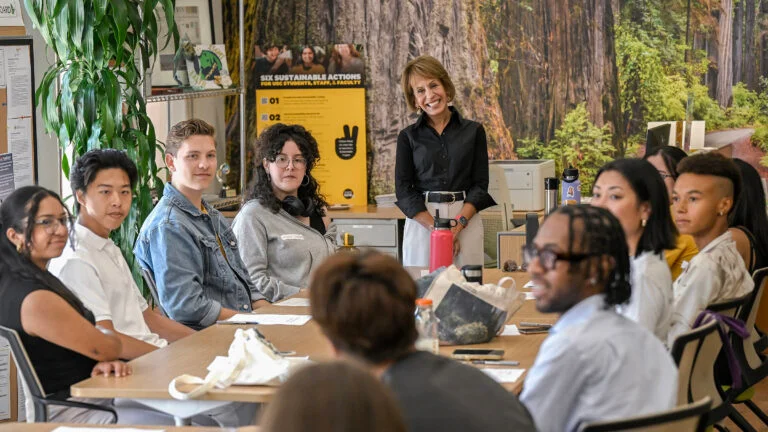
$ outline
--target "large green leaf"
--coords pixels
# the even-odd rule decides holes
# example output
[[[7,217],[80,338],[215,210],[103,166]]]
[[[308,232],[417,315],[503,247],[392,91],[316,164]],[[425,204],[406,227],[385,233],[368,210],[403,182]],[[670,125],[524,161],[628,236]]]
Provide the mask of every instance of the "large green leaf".
[[[68,14],[69,28],[68,28],[71,41],[78,50],[82,50],[82,40],[85,23],[84,0],[69,0],[68,5]]]
[[[68,141],[72,139],[75,133],[77,120],[75,112],[73,95],[69,83],[70,81],[71,69],[62,74],[61,85],[61,95],[59,101],[61,112],[62,125],[65,129],[67,133],[67,139]],[[59,132],[59,137],[61,141],[61,132]]]
[[[101,22],[104,18],[107,9],[108,1],[106,0],[93,0],[94,11],[94,15],[96,22]]]

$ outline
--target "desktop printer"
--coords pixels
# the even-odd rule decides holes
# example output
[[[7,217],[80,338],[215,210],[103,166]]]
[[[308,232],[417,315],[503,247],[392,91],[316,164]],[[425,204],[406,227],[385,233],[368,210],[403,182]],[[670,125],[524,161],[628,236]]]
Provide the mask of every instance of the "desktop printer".
[[[531,160],[492,160],[489,164],[501,166],[504,178],[509,191],[510,201],[515,211],[539,211],[544,209],[545,205],[544,178],[549,177],[556,177],[554,160]],[[491,176],[500,170],[490,169]],[[492,178],[490,184],[495,184]]]

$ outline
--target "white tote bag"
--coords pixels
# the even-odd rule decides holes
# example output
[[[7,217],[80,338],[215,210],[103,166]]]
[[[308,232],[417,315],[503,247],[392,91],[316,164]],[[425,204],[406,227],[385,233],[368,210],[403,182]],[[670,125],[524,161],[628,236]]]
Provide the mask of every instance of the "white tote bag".
[[[195,399],[205,394],[213,388],[226,388],[232,385],[276,385],[286,380],[291,371],[300,365],[308,363],[307,358],[286,358],[277,353],[273,346],[260,337],[254,329],[237,329],[227,357],[221,356],[216,357],[208,367],[209,372],[205,379],[185,374],[174,378],[169,385],[168,390],[172,397],[179,400]],[[191,391],[183,391],[178,388],[182,385],[196,385]]]

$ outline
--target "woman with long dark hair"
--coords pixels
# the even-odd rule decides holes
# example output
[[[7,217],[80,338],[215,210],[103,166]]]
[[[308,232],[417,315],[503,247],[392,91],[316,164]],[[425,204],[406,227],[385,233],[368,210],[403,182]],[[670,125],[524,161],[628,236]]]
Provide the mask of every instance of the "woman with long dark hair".
[[[768,217],[766,213],[766,199],[759,173],[752,165],[740,159],[734,158],[733,161],[738,168],[741,176],[741,188],[733,209],[729,216],[729,229],[748,270],[751,273],[758,269],[768,266]]]
[[[273,302],[294,294],[308,285],[310,272],[336,249],[335,242],[336,231],[326,215],[327,202],[320,193],[317,180],[310,173],[319,158],[318,143],[307,130],[299,125],[287,125],[279,123],[265,129],[257,139],[254,150],[254,176],[244,205],[233,222],[233,231],[240,244],[239,251],[242,259],[256,288],[269,300]]]
[[[673,187],[678,176],[677,166],[687,155],[682,149],[672,146],[663,146],[656,148],[645,154],[644,159],[653,165],[656,169],[661,177],[667,189],[669,199],[671,200]],[[675,247],[665,251],[665,258],[670,269],[673,281],[682,273],[682,267],[684,262],[688,262],[699,252],[693,239],[690,235],[680,234],[677,238]]]
[[[677,234],[677,230],[671,218],[667,190],[660,176],[656,175],[654,167],[646,161],[639,159],[618,159],[607,164],[598,171],[593,189],[592,205],[608,209],[620,222],[624,231],[630,256],[632,293],[628,305],[618,307],[619,312],[650,330],[662,341],[666,341],[671,319],[673,299],[672,280],[671,274],[663,256],[663,251],[674,247]]]
[[[71,235],[71,216],[56,193],[38,186],[27,186],[14,190],[0,206],[0,299],[0,325],[17,331],[45,391],[68,399],[70,386],[95,374],[123,376],[131,373],[130,366],[117,360],[121,349],[120,340],[110,331],[96,327],[93,315],[74,294],[47,270],[48,262],[61,254]],[[111,415],[105,412],[50,406],[48,410],[48,421],[71,422],[104,423],[111,421]],[[27,409],[33,409],[30,402]]]

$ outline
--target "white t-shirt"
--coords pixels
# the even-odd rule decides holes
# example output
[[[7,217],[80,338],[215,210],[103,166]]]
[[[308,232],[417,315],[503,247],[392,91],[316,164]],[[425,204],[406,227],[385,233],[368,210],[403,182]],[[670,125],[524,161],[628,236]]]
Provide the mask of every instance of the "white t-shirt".
[[[617,311],[628,318],[638,323],[656,335],[665,344],[670,326],[673,303],[673,292],[671,275],[668,264],[661,256],[650,251],[646,251],[630,260],[632,294],[627,304],[617,307]]]
[[[671,327],[668,337],[668,346],[672,346],[675,338],[681,334],[690,330],[698,314],[711,304],[740,297],[752,291],[754,283],[737,249],[730,232],[727,231],[706,245],[688,264],[673,284],[674,300],[674,306]]]
[[[79,297],[85,306],[93,312],[96,321],[111,320],[116,331],[161,348],[169,343],[151,331],[144,320],[143,313],[148,307],[133,279],[131,272],[118,247],[109,238],[102,238],[80,224],[75,224],[76,250],[73,251],[69,242],[60,257],[51,260],[48,269]]]

